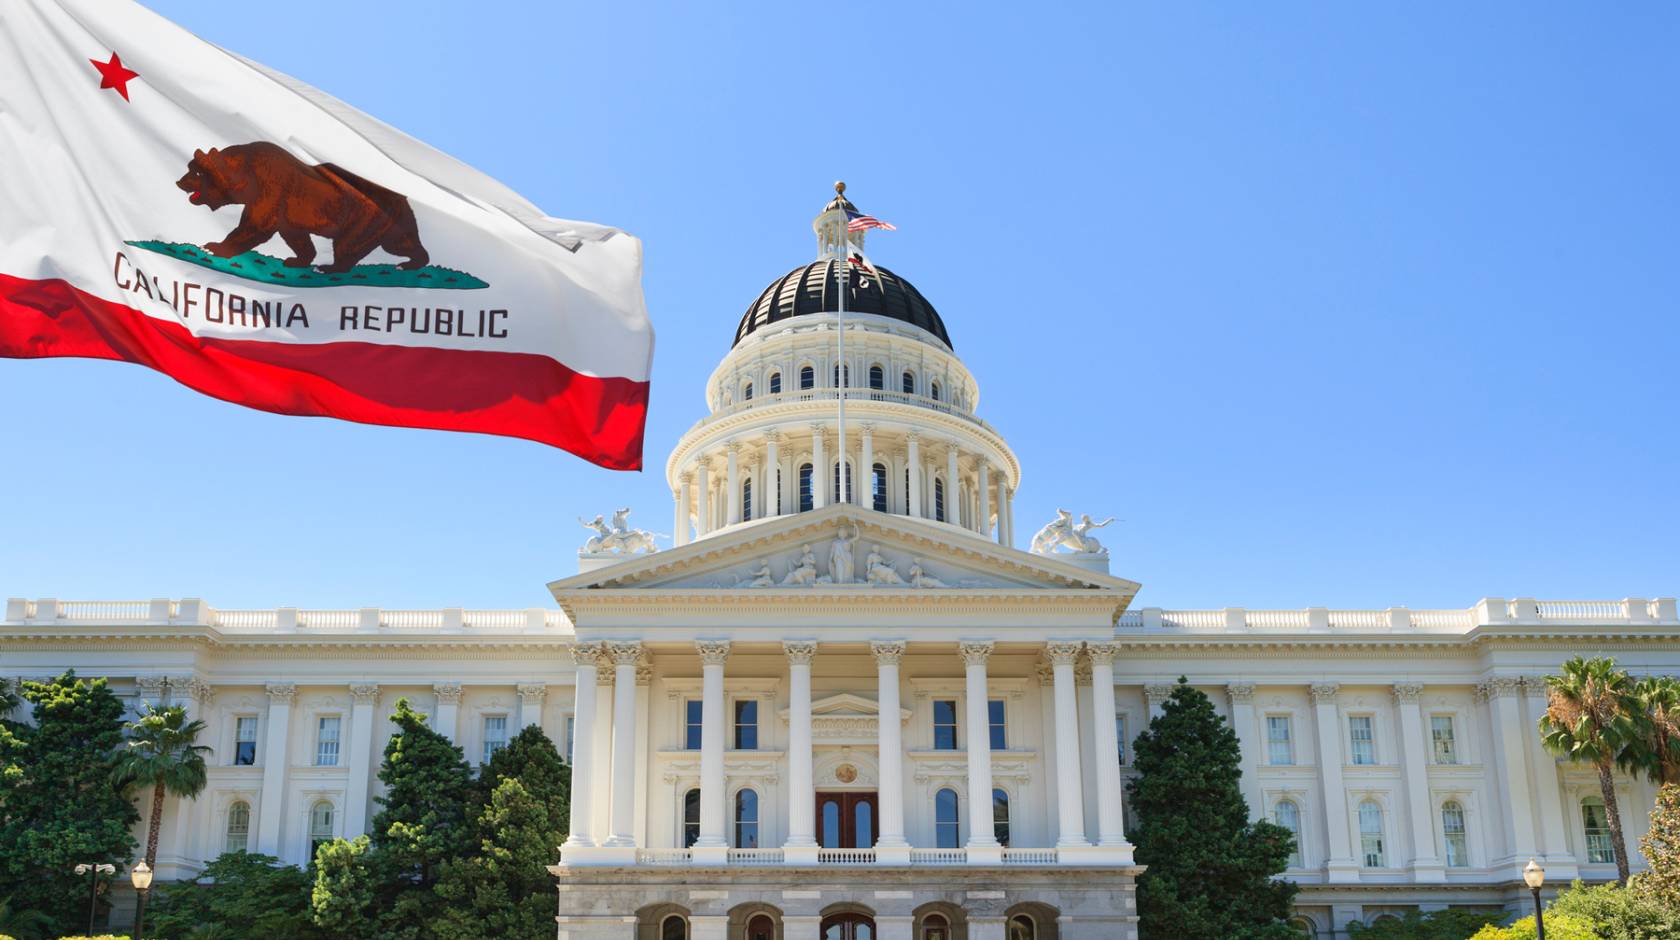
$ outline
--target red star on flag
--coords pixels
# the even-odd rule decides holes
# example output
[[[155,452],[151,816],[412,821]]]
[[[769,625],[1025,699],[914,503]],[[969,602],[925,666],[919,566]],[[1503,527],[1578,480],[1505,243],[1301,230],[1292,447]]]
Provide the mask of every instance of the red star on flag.
[[[102,63],[95,59],[89,60],[101,75],[100,89],[115,89],[128,102],[129,96],[126,86],[129,81],[139,77],[137,73],[125,67],[117,54],[113,52],[108,62]]]

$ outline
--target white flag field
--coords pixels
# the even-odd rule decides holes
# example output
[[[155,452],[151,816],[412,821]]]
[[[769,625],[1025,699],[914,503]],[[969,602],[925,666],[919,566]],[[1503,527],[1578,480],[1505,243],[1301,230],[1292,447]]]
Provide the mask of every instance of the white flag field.
[[[550,444],[612,469],[640,468],[653,340],[641,288],[641,242],[615,227],[552,218],[494,179],[310,87],[211,44],[129,0],[3,0],[0,17],[0,358],[87,357],[145,364],[204,394],[266,411],[391,425],[508,435]]]

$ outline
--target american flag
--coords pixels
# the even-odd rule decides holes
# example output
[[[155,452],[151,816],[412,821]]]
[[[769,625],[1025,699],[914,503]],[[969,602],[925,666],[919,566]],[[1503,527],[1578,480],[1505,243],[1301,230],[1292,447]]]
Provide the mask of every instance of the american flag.
[[[868,215],[848,210],[847,232],[858,232],[873,228],[891,231],[896,230],[896,226]]]

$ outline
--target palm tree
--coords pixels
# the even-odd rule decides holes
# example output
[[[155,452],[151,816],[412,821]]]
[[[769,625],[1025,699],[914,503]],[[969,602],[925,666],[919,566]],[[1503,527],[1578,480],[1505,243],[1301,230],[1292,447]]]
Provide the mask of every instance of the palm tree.
[[[1649,779],[1660,785],[1680,783],[1680,681],[1668,676],[1643,677],[1635,682],[1634,691],[1639,707],[1638,720],[1638,739],[1624,763],[1632,770],[1645,773]]]
[[[114,773],[121,787],[152,785],[153,793],[145,856],[145,863],[154,870],[166,793],[188,799],[196,797],[207,785],[206,755],[212,748],[194,743],[205,727],[203,720],[188,720],[185,709],[178,705],[160,709],[148,705],[146,715],[129,724],[125,750],[120,755]],[[150,887],[140,892],[136,914],[136,924],[142,923]]]
[[[1620,883],[1625,885],[1629,877],[1629,863],[1614,786],[1613,771],[1618,764],[1624,764],[1638,737],[1637,715],[1639,707],[1629,675],[1617,669],[1612,658],[1586,659],[1578,656],[1563,664],[1561,676],[1548,676],[1548,709],[1538,724],[1546,749],[1575,763],[1589,763],[1597,769]]]

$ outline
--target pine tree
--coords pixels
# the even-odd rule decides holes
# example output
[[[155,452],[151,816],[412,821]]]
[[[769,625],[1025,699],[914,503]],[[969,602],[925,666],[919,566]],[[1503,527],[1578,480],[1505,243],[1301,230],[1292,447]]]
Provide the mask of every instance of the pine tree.
[[[312,875],[269,855],[243,852],[229,852],[208,863],[196,881],[164,884],[147,922],[147,934],[169,940],[185,940],[213,927],[238,928],[238,935],[273,940],[319,940],[324,936],[311,921]]]
[[[0,785],[5,810],[0,816],[0,897],[9,897],[16,908],[43,912],[55,919],[59,933],[85,930],[88,899],[88,878],[72,872],[78,863],[122,863],[132,857],[136,843],[130,832],[140,815],[113,780],[117,752],[123,743],[123,703],[108,690],[104,678],[84,681],[67,672],[50,683],[23,682],[23,697],[32,707],[34,725],[12,724],[4,747],[12,752],[12,769],[4,771],[7,783]],[[8,757],[0,752],[0,766]]]
[[[478,783],[480,809],[489,804],[491,794],[506,779],[517,778],[527,793],[545,807],[562,834],[569,828],[570,769],[554,744],[536,724],[524,728],[510,740],[506,746],[493,754],[490,761],[482,768]]]
[[[479,844],[473,856],[447,864],[436,890],[445,903],[440,933],[456,940],[547,940],[554,935],[554,878],[546,869],[554,862],[564,833],[552,808],[526,790],[519,778],[509,776],[495,788],[478,821]]]
[[[1132,837],[1138,863],[1149,867],[1139,880],[1137,892],[1141,934],[1147,940],[1284,940],[1300,936],[1285,921],[1298,886],[1275,877],[1284,871],[1294,844],[1289,831],[1268,822],[1249,822],[1249,810],[1240,791],[1240,755],[1238,739],[1204,693],[1190,687],[1181,676],[1161,714],[1136,741],[1134,765],[1139,774],[1127,788],[1137,825]]]

